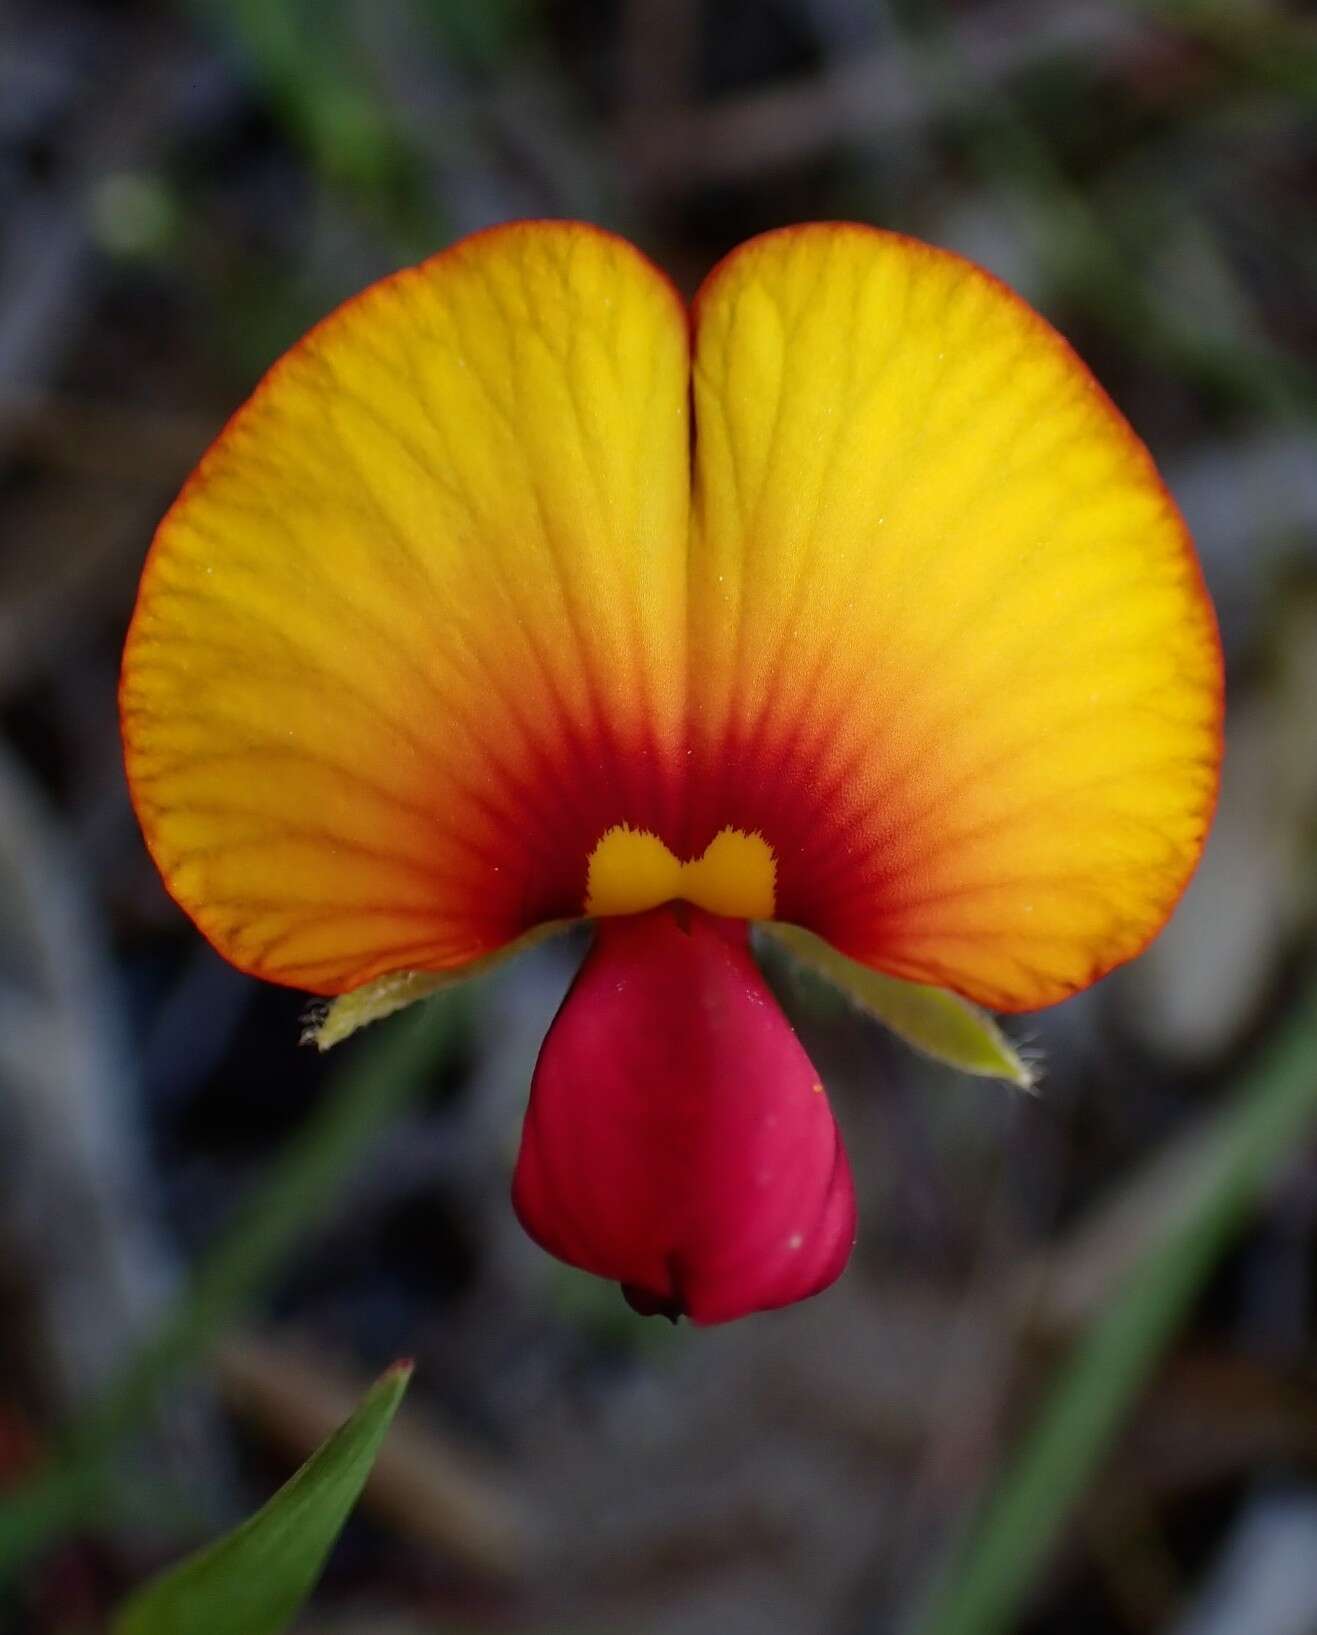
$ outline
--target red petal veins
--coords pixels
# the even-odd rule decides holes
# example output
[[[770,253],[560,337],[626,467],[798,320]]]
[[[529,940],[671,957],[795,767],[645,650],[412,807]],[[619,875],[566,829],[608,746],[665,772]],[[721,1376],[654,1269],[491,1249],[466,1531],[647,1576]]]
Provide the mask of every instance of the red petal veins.
[[[373,287],[319,326],[275,367],[208,454],[156,534],[125,655],[121,701],[129,786],[167,885],[225,956],[257,975],[331,995],[402,970],[451,971],[488,956],[546,920],[643,910],[680,895],[711,911],[794,921],[887,975],[950,988],[989,1007],[1019,1011],[1058,1001],[1138,952],[1166,919],[1199,856],[1215,798],[1221,750],[1221,661],[1212,611],[1185,527],[1142,446],[1063,339],[993,278],[956,256],[866,227],[816,223],[755,238],[715,269],[697,297],[692,328],[665,277],[623,242],[578,223],[506,224]],[[667,850],[656,896],[595,853],[624,830]],[[729,830],[767,849],[768,859],[712,869],[707,854]]]

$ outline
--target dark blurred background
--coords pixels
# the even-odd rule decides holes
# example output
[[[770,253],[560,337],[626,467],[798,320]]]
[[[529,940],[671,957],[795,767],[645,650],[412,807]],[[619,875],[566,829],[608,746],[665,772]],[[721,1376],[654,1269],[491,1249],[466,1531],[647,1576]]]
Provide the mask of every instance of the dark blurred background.
[[[1075,1340],[1131,1289],[1232,1138],[1229,1114],[1292,1015],[1312,1010],[1317,819],[1317,20],[1276,0],[611,0],[0,1],[0,1632],[81,1635],[134,1581],[259,1504],[396,1354],[419,1361],[408,1411],[304,1627],[326,1634],[870,1635],[910,1629],[965,1520],[986,1504]],[[580,950],[553,946],[437,1007],[403,1045],[384,1027],[325,1059],[297,1046],[301,1000],[224,967],[166,898],[141,844],[123,786],[115,712],[118,655],[150,532],[199,453],[270,362],[313,320],[368,281],[490,222],[521,214],[584,216],[632,236],[689,291],[716,258],[749,233],[799,219],[848,216],[966,252],[1014,285],[1070,337],[1152,448],[1196,535],[1224,629],[1231,683],[1228,778],[1209,856],[1169,931],[1138,965],[1013,1031],[1049,1064],[1040,1098],[936,1069],[812,990],[792,994],[793,1013],[831,1084],[861,1188],[863,1231],[853,1268],[834,1291],[796,1310],[705,1333],[632,1317],[615,1292],[557,1268],[519,1234],[506,1190],[532,1058]],[[1202,1239],[1183,1322],[1108,1434],[1063,1530],[1001,1626],[1033,1635],[1310,1635],[1317,1630],[1317,1110],[1301,1116],[1225,1253]],[[1317,1086],[1317,1046],[1285,1058],[1291,1083]]]

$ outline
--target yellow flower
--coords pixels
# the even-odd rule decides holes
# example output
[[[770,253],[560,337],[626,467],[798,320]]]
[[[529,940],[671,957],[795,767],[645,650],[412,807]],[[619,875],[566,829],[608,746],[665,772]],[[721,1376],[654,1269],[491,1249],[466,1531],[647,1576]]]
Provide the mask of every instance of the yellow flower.
[[[395,972],[455,972],[549,923],[590,915],[603,929],[573,995],[606,990],[609,958],[628,961],[626,982],[686,1006],[663,1029],[646,1010],[647,1065],[631,1062],[622,1120],[590,1088],[629,1024],[576,1028],[571,995],[552,1035],[577,1038],[531,1103],[580,1099],[604,1125],[615,1178],[663,1159],[700,1184],[658,1186],[645,1230],[658,1246],[636,1276],[616,1222],[564,1234],[519,1172],[518,1203],[532,1230],[559,1253],[630,1284],[641,1303],[715,1318],[810,1291],[787,1276],[714,1298],[699,1270],[734,1236],[705,1194],[754,1191],[734,1156],[767,1114],[831,1121],[807,1061],[782,1094],[745,1095],[732,1129],[690,1111],[736,1079],[748,1047],[723,985],[727,953],[750,1008],[790,1035],[744,953],[745,921],[775,919],[806,927],[858,962],[1008,1011],[1052,1004],[1138,953],[1165,921],[1197,859],[1216,799],[1223,691],[1215,621],[1185,527],[1145,449],[1064,340],[998,281],[956,256],[868,227],[821,223],[752,239],[713,270],[688,313],[666,278],[626,242],[580,223],[529,222],[492,229],[373,287],[329,317],[279,362],[221,435],[159,528],[125,653],[122,708],[129,779],[146,838],[170,890],[224,955],[251,974],[332,996]],[[839,1196],[824,1148],[772,1241],[805,1240]],[[653,1101],[667,1101],[663,1131],[645,1127]],[[700,980],[672,974],[688,946]]]

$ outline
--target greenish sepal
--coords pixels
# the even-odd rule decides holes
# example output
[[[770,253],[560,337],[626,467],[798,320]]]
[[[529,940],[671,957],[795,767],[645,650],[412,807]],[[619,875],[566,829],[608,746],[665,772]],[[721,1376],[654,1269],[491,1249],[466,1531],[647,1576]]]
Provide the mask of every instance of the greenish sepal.
[[[507,961],[579,923],[575,920],[561,920],[543,923],[494,952],[447,971],[402,971],[385,974],[347,993],[312,1005],[305,1015],[301,1042],[325,1051],[338,1044],[362,1028],[430,996],[488,973]]]
[[[864,1012],[884,1024],[910,1046],[933,1059],[972,1074],[1001,1079],[1029,1092],[1037,1088],[1037,1068],[1022,1057],[989,1014],[957,995],[938,987],[899,980],[848,958],[819,937],[801,927],[775,922],[761,926],[760,934],[789,953],[800,966],[822,978]]]

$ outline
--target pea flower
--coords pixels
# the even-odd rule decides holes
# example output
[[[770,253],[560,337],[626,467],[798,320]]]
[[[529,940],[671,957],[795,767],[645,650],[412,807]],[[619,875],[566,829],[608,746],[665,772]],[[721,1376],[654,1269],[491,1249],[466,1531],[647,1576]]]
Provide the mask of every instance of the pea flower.
[[[594,941],[545,1041],[533,1080],[512,1195],[524,1227],[555,1256],[620,1283],[636,1307],[713,1323],[807,1297],[839,1276],[856,1235],[852,1175],[819,1078],[764,981],[747,940],[750,922],[777,922],[836,966],[1008,1012],[1056,1003],[1138,953],[1166,920],[1198,857],[1216,796],[1223,692],[1216,626],[1187,531],[1146,450],[1063,339],[997,280],[958,256],[861,225],[811,224],[753,238],[714,268],[688,312],[668,281],[627,242],[581,223],[525,221],[483,232],[349,300],[277,363],[200,463],[155,535],[127,644],[120,700],[129,780],[145,837],[170,891],[220,952],[247,973],[337,999],[321,1043],[567,921],[590,919]]]

